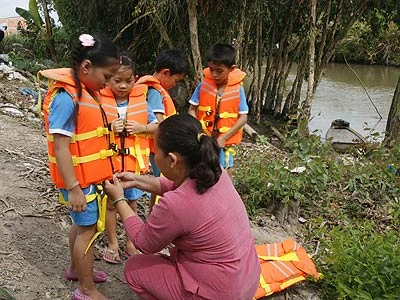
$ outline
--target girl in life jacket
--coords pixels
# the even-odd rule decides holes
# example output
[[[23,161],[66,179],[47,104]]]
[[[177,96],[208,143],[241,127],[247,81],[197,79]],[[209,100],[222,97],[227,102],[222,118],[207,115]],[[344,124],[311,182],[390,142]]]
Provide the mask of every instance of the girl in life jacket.
[[[143,174],[147,172],[149,168],[149,158],[150,152],[148,134],[152,135],[158,126],[158,121],[152,110],[148,105],[146,100],[147,86],[143,84],[135,84],[135,66],[133,61],[128,55],[123,53],[120,57],[120,67],[118,71],[109,81],[106,88],[101,90],[101,103],[106,115],[108,123],[110,124],[112,141],[115,143],[116,154],[113,158],[114,172],[130,171],[139,174]],[[106,262],[113,263],[121,263],[116,228],[117,230],[116,210],[112,204],[108,203],[106,217],[106,228],[108,245],[103,252],[103,258]],[[133,211],[137,212],[137,205],[136,200],[142,196],[143,191],[135,188],[131,188],[124,191],[124,195],[129,201],[129,205]],[[124,254],[128,256],[137,253],[136,249],[130,240],[126,238],[126,244]]]
[[[96,35],[82,34],[71,54],[71,68],[65,68],[41,71],[40,74],[54,82],[46,95],[43,106],[47,134],[50,169],[50,173],[53,181],[60,191],[60,200],[66,202],[73,221],[69,235],[71,263],[65,272],[66,280],[79,280],[79,284],[73,295],[73,299],[107,299],[96,288],[94,283],[101,283],[106,281],[106,274],[101,271],[93,271],[94,251],[92,243],[104,221],[101,217],[101,202],[98,198],[100,185],[105,179],[111,178],[113,173],[111,158],[115,152],[109,148],[109,136],[106,119],[99,102],[99,91],[105,84],[117,71],[119,67],[119,57],[117,49],[109,39]]]

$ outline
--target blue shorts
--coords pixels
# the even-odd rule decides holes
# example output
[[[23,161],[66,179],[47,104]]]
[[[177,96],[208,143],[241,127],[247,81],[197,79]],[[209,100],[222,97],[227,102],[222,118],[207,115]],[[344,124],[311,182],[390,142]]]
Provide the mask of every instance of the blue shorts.
[[[153,174],[156,177],[160,177],[161,172],[160,171],[157,166],[154,159],[154,153],[150,153],[150,163],[152,168]]]
[[[219,162],[221,166],[225,169],[231,168],[233,167],[234,159],[233,154],[226,149],[228,149],[227,147],[222,149],[221,150],[219,156]]]
[[[73,221],[73,223],[79,226],[88,226],[96,224],[99,216],[99,211],[97,199],[87,203],[86,211],[80,213],[69,210],[69,213]],[[96,193],[97,189],[96,185],[90,185],[89,187],[81,189],[85,195],[91,195]],[[65,189],[59,189],[60,192],[65,201],[68,202],[68,191]]]
[[[124,189],[124,197],[131,201],[135,201],[136,200],[142,196],[144,192],[142,190],[135,188]]]

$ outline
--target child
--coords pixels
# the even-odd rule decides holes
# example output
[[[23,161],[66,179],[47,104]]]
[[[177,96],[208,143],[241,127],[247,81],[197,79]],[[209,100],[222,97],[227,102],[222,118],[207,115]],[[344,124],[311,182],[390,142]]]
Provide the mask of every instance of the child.
[[[202,124],[203,128],[208,134],[216,139],[218,144],[221,149],[219,161],[221,165],[227,170],[230,177],[232,178],[233,157],[234,153],[232,146],[240,143],[242,139],[242,128],[247,122],[248,107],[244,90],[242,86],[242,82],[246,74],[237,68],[235,62],[236,51],[231,45],[227,44],[217,43],[209,49],[207,55],[208,67],[204,71],[204,81],[199,84],[193,94],[189,101],[190,105],[188,113],[197,118]]]
[[[189,64],[183,52],[179,49],[169,49],[161,52],[156,60],[155,67],[155,73],[152,75],[148,75],[141,77],[137,82],[141,84],[146,84],[149,88],[147,96],[147,100],[157,118],[158,122],[161,123],[166,118],[177,113],[176,112],[175,106],[168,91],[175,86],[177,82],[183,79],[185,75],[189,70]],[[160,176],[160,172],[154,160],[154,140],[150,139],[150,160],[154,176],[158,177]],[[156,201],[156,195],[152,194],[150,201],[150,212]]]
[[[110,80],[107,87],[101,91],[101,103],[111,127],[112,131],[115,135],[115,143],[119,154],[113,157],[114,172],[129,171],[134,172],[138,174],[147,172],[149,165],[149,143],[146,135],[153,133],[158,126],[156,117],[147,104],[146,99],[147,86],[139,84],[134,85],[135,81],[134,63],[126,54],[120,55],[120,67],[118,71]],[[106,217],[106,230],[108,238],[108,245],[103,253],[103,259],[110,263],[120,263],[119,248],[116,230],[117,226],[115,207],[108,202]],[[129,201],[129,205],[133,211],[137,212],[137,205],[136,200],[142,196],[143,192],[138,189],[133,188],[124,190],[124,195]],[[126,238],[125,254],[129,256],[136,253],[136,249],[130,241]]]
[[[108,178],[112,178],[113,171],[110,159],[114,152],[109,148],[107,123],[99,102],[99,91],[119,68],[119,58],[117,49],[109,39],[95,35],[82,34],[71,56],[71,69],[58,69],[41,71],[41,75],[56,81],[46,95],[43,106],[48,137],[48,146],[50,165],[50,173],[53,181],[60,190],[61,196],[67,203],[73,222],[69,235],[71,262],[64,276],[69,280],[79,280],[78,288],[74,292],[73,299],[107,299],[96,288],[94,283],[106,282],[105,272],[93,272],[94,253],[92,242],[96,232],[96,225],[101,226],[98,222],[101,201],[96,201],[98,192],[96,186]]]

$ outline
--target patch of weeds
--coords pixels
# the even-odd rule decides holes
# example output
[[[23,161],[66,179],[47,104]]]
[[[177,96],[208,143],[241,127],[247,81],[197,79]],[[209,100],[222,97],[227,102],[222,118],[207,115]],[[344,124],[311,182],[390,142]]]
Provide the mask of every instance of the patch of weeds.
[[[400,240],[399,236],[393,231],[388,231],[381,234],[376,230],[375,225],[370,222],[366,222],[359,226],[353,226],[345,227],[337,226],[332,229],[329,239],[326,238],[321,240],[321,247],[324,251],[317,260],[320,270],[324,274],[324,278],[321,282],[321,289],[324,299],[398,299],[400,292],[400,274],[397,269],[400,263],[400,250],[399,246]]]

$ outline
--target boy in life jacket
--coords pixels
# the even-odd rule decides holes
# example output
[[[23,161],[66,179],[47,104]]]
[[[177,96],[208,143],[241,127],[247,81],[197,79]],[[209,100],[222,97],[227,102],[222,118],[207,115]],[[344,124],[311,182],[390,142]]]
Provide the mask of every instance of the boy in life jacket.
[[[50,174],[53,181],[60,192],[60,199],[67,204],[73,223],[69,233],[70,265],[64,273],[66,280],[79,281],[78,286],[74,292],[72,299],[107,299],[96,288],[95,283],[102,283],[106,281],[106,274],[101,271],[93,271],[94,257],[93,240],[104,228],[106,198],[100,199],[101,183],[106,179],[112,178],[113,174],[111,159],[114,153],[109,144],[109,132],[106,120],[99,101],[100,96],[99,91],[119,68],[119,60],[118,50],[109,39],[94,35],[82,34],[76,46],[71,52],[71,68],[52,69],[40,71],[41,75],[55,82],[47,92],[43,105],[47,137]]]
[[[143,84],[135,84],[135,66],[133,60],[126,54],[122,53],[120,57],[120,67],[117,73],[111,78],[106,87],[100,91],[101,96],[100,101],[106,115],[110,127],[116,154],[113,158],[114,172],[120,172],[129,171],[138,174],[142,174],[147,173],[149,166],[149,158],[150,152],[149,145],[148,134],[153,134],[158,126],[158,122],[156,117],[147,103],[146,98],[148,87]],[[121,263],[117,234],[117,228],[116,211],[114,206],[109,201],[107,205],[106,222],[106,229],[108,240],[108,245],[103,252],[103,258],[106,262],[113,263]],[[143,191],[135,188],[124,189],[124,195],[128,200],[129,205],[136,214],[137,212],[137,204],[136,200],[142,196]],[[124,254],[129,256],[137,253],[136,249],[130,240],[126,237],[126,244]]]
[[[147,95],[147,100],[159,123],[169,116],[176,114],[176,109],[173,101],[168,91],[175,86],[177,82],[183,79],[185,75],[189,70],[189,65],[185,55],[180,49],[170,49],[166,50],[163,50],[158,56],[155,63],[155,71],[153,75],[147,75],[140,78],[137,82],[139,84],[146,84],[149,88]],[[151,137],[150,142],[150,162],[154,176],[158,177],[160,176],[160,172],[154,160],[154,141]],[[150,212],[156,201],[156,195],[152,194],[150,201]]]
[[[235,66],[235,61],[236,51],[231,45],[219,43],[213,46],[209,49],[207,54],[208,68],[204,69],[204,80],[198,85],[189,101],[190,105],[188,113],[195,117],[202,123],[203,129],[207,134],[214,137],[221,149],[220,156],[220,165],[226,169],[232,179],[233,156],[235,153],[233,146],[239,144],[242,139],[242,129],[247,121],[248,107],[244,90],[242,86],[242,82],[246,74]]]

